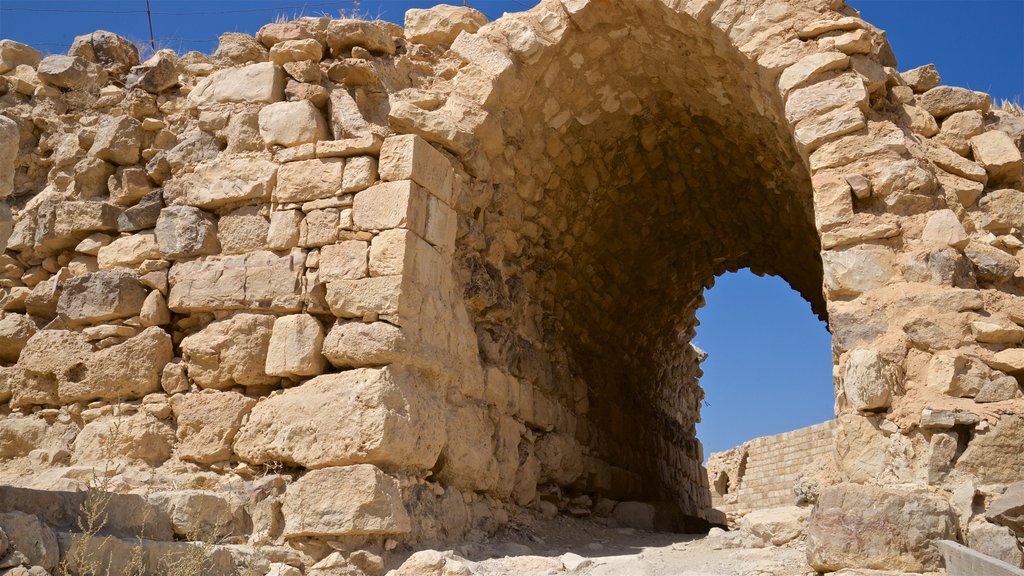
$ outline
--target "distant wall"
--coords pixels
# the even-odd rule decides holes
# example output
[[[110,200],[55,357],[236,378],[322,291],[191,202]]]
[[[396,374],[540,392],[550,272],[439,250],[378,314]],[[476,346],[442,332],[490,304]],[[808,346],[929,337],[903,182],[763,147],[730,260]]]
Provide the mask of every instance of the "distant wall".
[[[772,507],[792,505],[796,497],[794,487],[801,475],[831,460],[834,420],[773,436],[757,438],[729,450],[711,454],[707,467],[713,507],[723,512],[732,518],[753,510]]]

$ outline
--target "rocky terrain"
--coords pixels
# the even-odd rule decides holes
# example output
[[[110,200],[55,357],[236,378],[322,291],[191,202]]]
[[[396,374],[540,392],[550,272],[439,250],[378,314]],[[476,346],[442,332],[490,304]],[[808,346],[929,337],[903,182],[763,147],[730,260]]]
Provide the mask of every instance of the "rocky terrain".
[[[884,35],[840,0],[636,0],[548,0],[490,23],[472,8],[446,6],[408,12],[404,26],[349,18],[311,17],[267,24],[255,35],[224,33],[214,54],[158,52],[144,59],[129,41],[104,30],[78,37],[66,56],[0,40],[0,551],[0,566],[14,574],[253,574],[298,575],[458,574],[538,571],[776,573],[939,570],[943,562],[931,542],[954,539],[1020,567],[1024,469],[1024,249],[1024,117],[1014,107],[994,107],[988,94],[945,85],[933,65],[901,72]],[[753,512],[740,519],[715,509],[695,424],[700,420],[702,351],[691,345],[703,292],[719,274],[742,267],[784,277],[828,323],[832,335],[836,415],[830,450],[791,482],[801,505],[769,523],[797,527],[773,540]],[[641,557],[622,548],[646,546],[631,531],[694,534],[730,524],[740,530],[692,544],[657,535]],[[579,561],[594,540],[615,552]],[[457,548],[459,557],[413,552]],[[736,478],[744,458],[722,464]],[[562,530],[592,539],[561,542]]]

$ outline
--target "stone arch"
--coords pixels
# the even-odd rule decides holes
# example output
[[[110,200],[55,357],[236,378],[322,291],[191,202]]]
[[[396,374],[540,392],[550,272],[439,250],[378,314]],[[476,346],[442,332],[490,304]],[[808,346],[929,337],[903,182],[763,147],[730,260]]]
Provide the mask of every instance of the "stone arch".
[[[977,200],[988,181],[1017,182],[948,155],[950,143],[934,139],[938,122],[959,111],[988,112],[989,96],[957,88],[938,88],[926,72],[902,78],[885,37],[841,2],[637,2],[626,5],[598,0],[561,0],[508,16],[454,42],[450,51],[465,63],[449,83],[435,87],[446,94],[437,110],[426,110],[396,98],[390,110],[391,124],[442,145],[463,161],[458,206],[463,216],[455,265],[488,374],[498,371],[527,387],[555,417],[524,419],[543,438],[567,434],[584,455],[581,475],[560,483],[623,497],[669,500],[679,506],[684,524],[718,518],[710,509],[700,451],[691,431],[699,399],[699,353],[686,345],[693,333],[692,311],[715,274],[745,265],[786,278],[828,322],[832,334],[837,418],[835,453],[840,480],[869,484],[932,483],[963,463],[941,455],[924,462],[948,443],[921,423],[920,411],[932,401],[907,392],[928,382],[926,365],[952,355],[995,378],[1012,367],[991,359],[999,346],[968,352],[972,337],[959,338],[977,316],[1006,317],[1008,274],[992,276],[977,256],[963,250],[967,236],[987,228]],[[629,424],[639,419],[660,429],[639,440]],[[662,249],[651,253],[640,239],[647,235]],[[977,287],[995,299],[984,307]],[[726,217],[727,206],[748,217]]]
[[[650,2],[545,2],[528,12],[503,17],[473,36],[460,36],[451,49],[468,63],[452,81],[452,95],[435,117],[475,119],[471,139],[450,138],[458,129],[422,133],[462,153],[474,184],[463,189],[468,231],[482,239],[481,246],[460,246],[456,260],[486,366],[499,366],[516,379],[528,381],[570,418],[558,432],[572,436],[587,456],[587,467],[573,481],[577,487],[618,497],[670,502],[699,524],[710,514],[709,488],[694,427],[699,418],[701,352],[689,346],[703,292],[720,273],[748,266],[757,272],[781,275],[826,318],[819,236],[807,154],[823,139],[862,126],[868,101],[861,76],[850,68],[850,55],[797,37],[813,21],[816,35],[871,28],[861,21],[812,7],[779,4],[698,8]],[[857,121],[832,134],[795,137],[798,123],[840,107]],[[811,88],[786,106],[785,95],[820,80],[857,87],[836,99]],[[884,37],[867,47],[876,60],[887,58]],[[392,110],[392,120],[413,118],[400,104]],[[783,75],[783,68],[798,61],[804,64]],[[472,113],[452,114],[460,106]],[[741,50],[749,41],[754,53]]]

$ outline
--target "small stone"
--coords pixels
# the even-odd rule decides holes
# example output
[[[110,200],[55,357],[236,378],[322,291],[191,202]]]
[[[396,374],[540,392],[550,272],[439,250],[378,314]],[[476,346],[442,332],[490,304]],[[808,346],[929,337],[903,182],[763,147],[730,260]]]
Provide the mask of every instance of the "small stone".
[[[431,44],[450,45],[458,36],[462,32],[473,34],[488,21],[486,16],[473,8],[445,5],[439,5],[428,9],[411,9],[406,11],[404,23],[405,38],[410,42],[420,44]]]
[[[111,74],[124,75],[134,66],[139,64],[139,53],[135,45],[125,38],[114,33],[102,30],[98,30],[89,34],[77,36],[74,40],[68,52],[69,56],[77,56],[89,61],[100,65]]]
[[[885,363],[878,351],[870,349],[855,349],[848,355],[843,381],[843,389],[848,403],[854,410],[869,411],[887,408],[891,401],[891,393],[889,388],[887,368]]]
[[[140,65],[132,67],[127,79],[127,86],[139,88],[153,94],[157,94],[176,86],[179,80],[175,62],[174,54],[164,50],[160,50]]]
[[[216,253],[220,250],[214,219],[207,213],[197,208],[189,206],[171,206],[162,210],[156,224],[155,234],[162,256],[168,259],[180,259]]]
[[[323,326],[313,317],[307,314],[297,314],[277,318],[274,322],[266,359],[265,371],[268,375],[290,377],[313,376],[321,373],[327,363],[321,352],[324,338]]]
[[[923,93],[940,85],[941,78],[936,69],[934,64],[927,64],[901,73],[903,80],[913,89],[915,93]]]
[[[142,134],[141,123],[136,119],[126,116],[115,117],[105,116],[99,123],[89,154],[94,157],[120,165],[129,165],[137,163],[140,158],[140,148],[142,140]]]
[[[155,227],[164,206],[161,190],[154,190],[145,196],[136,204],[128,208],[118,216],[118,232],[133,232],[148,229]]]
[[[969,237],[953,210],[945,209],[933,213],[929,218],[922,233],[922,240],[927,243],[934,243],[948,245],[958,249],[965,247],[969,241]]]

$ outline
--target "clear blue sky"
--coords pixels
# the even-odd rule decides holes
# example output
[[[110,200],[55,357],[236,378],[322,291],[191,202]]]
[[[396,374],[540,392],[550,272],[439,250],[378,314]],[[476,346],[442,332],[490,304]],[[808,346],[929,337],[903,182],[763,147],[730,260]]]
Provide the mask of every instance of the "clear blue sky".
[[[779,278],[758,278],[746,271],[721,277],[698,315],[701,321],[696,343],[710,353],[702,383],[707,393],[703,422],[697,429],[708,453],[725,449],[755,437],[781,432],[831,419],[833,403],[829,334],[811,313],[809,306]],[[946,83],[990,92],[994,97],[1024,101],[1024,0],[848,0],[868,21],[887,31],[902,70],[934,62]],[[159,46],[182,52],[190,50],[213,51],[218,34],[228,31],[253,33],[277,16],[332,14],[355,7],[353,1],[249,0],[149,0],[154,14],[154,30]],[[103,28],[136,40],[148,39],[144,0],[0,0],[0,36],[31,44],[46,52],[65,52],[74,36]],[[373,16],[401,23],[406,8],[432,6],[433,0],[361,0],[359,10]],[[505,12],[524,10],[534,4],[528,0],[470,0],[469,4],[495,19]]]

